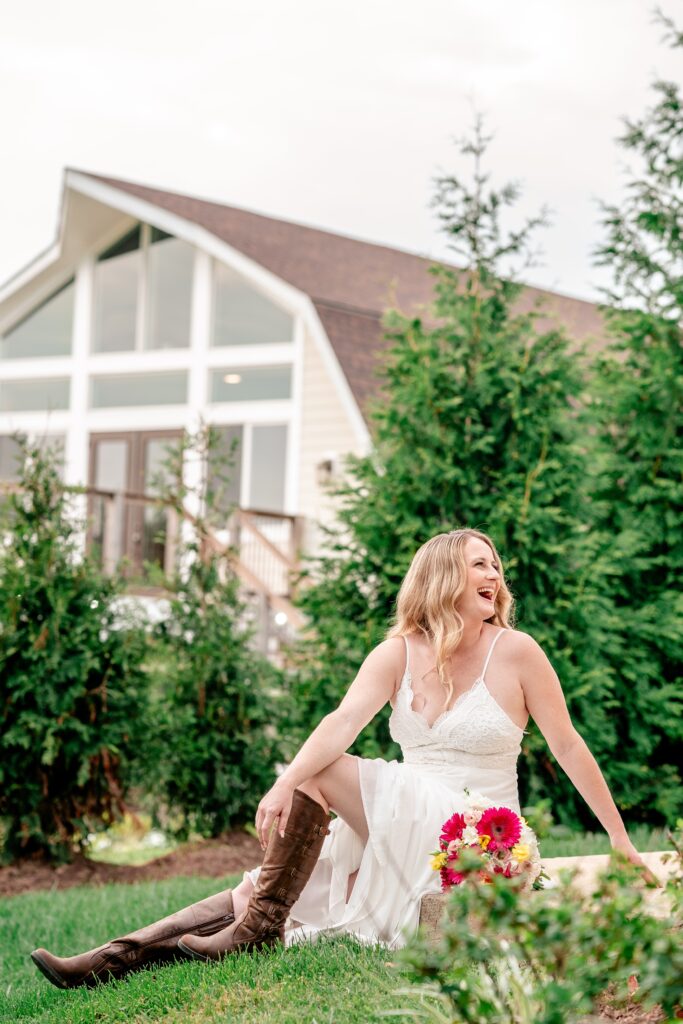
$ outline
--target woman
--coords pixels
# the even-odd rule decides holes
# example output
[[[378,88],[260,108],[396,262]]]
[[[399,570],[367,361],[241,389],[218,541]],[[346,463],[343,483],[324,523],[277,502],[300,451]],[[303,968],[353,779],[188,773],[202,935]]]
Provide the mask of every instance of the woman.
[[[76,957],[61,958],[37,949],[32,958],[50,981],[63,987],[86,984],[181,955],[207,960],[284,941],[288,945],[323,932],[350,932],[363,941],[402,946],[417,926],[421,896],[441,885],[429,861],[443,822],[461,807],[465,787],[520,813],[516,764],[529,714],[536,721],[553,754],[608,833],[612,847],[643,867],[595,760],[571,722],[558,678],[541,647],[527,634],[511,627],[513,603],[493,541],[478,530],[462,529],[434,537],[417,551],[398,594],[396,622],[385,640],[370,653],[337,709],[326,715],[257,807],[256,826],[265,855],[262,866],[244,874],[241,884],[156,923]],[[362,730],[388,701],[391,705],[390,732],[403,751],[403,762],[361,758],[344,753]]]

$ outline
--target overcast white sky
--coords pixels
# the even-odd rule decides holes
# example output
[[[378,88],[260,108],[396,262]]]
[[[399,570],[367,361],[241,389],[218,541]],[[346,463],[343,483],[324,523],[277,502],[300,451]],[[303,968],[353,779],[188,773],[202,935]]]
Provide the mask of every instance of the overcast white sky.
[[[452,141],[471,125],[473,104],[485,114],[496,136],[489,155],[494,180],[519,179],[525,191],[519,214],[535,212],[544,202],[552,208],[554,225],[541,236],[546,264],[528,271],[530,283],[593,299],[598,276],[591,266],[591,249],[602,239],[596,200],[618,198],[625,157],[615,142],[622,115],[639,116],[652,99],[650,87],[655,75],[681,78],[681,55],[662,45],[649,0],[332,0],[119,0],[105,4],[82,0],[30,0],[4,7],[0,40],[0,107],[3,152],[0,197],[0,282],[7,278],[52,242],[56,229],[63,167],[72,166],[186,192],[438,257],[447,253],[429,203],[434,175],[464,166]],[[662,0],[665,11],[683,22],[683,0]]]

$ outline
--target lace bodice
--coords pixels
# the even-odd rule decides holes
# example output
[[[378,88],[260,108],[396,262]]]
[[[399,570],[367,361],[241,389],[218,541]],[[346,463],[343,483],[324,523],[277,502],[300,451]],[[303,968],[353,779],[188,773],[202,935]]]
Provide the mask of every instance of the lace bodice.
[[[524,731],[513,722],[491,694],[485,682],[485,674],[494,646],[506,629],[501,628],[492,641],[481,674],[470,688],[458,698],[453,706],[438,716],[431,727],[423,716],[412,708],[414,696],[410,667],[408,642],[406,638],[406,666],[389,722],[390,735],[400,745],[405,763],[425,765],[461,766],[474,769],[506,769],[516,776],[516,764]]]

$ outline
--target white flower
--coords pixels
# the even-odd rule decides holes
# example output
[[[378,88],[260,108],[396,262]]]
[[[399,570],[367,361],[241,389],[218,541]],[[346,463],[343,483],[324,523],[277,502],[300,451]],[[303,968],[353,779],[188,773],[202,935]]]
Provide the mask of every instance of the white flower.
[[[462,838],[464,843],[470,845],[478,842],[478,834],[474,825],[468,824],[466,828],[463,831]]]
[[[468,806],[470,810],[477,810],[482,811],[494,805],[481,794],[477,792],[469,793],[468,800]]]

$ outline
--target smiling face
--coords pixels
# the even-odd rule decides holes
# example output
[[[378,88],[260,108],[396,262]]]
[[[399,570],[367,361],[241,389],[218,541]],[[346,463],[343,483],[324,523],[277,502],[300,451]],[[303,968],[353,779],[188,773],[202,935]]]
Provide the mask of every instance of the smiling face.
[[[476,537],[469,537],[465,545],[464,553],[467,575],[465,588],[458,602],[458,609],[463,617],[470,617],[485,620],[493,616],[495,609],[495,600],[502,583],[499,564],[492,550],[486,542]]]
[[[514,599],[506,584],[501,562],[496,553],[493,540],[479,531],[464,528],[436,535],[422,545],[415,553],[398,594],[395,624],[388,635],[397,636],[419,633],[431,639],[435,644],[439,676],[446,685],[446,663],[466,632],[470,638],[480,635],[484,621],[508,628],[514,621]]]

